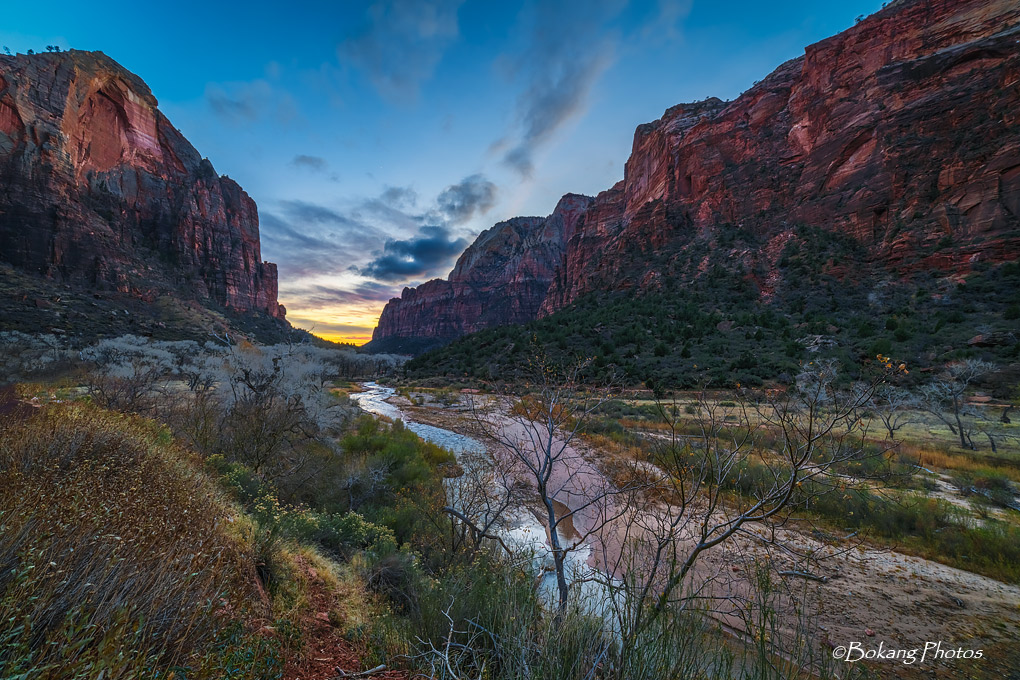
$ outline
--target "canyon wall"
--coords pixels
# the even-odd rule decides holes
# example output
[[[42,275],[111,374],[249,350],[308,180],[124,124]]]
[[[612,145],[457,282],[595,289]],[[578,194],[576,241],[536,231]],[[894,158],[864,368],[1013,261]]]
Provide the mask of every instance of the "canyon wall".
[[[543,258],[543,271],[553,270],[549,283],[519,292],[495,283],[508,278],[495,257],[465,286],[451,280],[430,282],[388,303],[374,337],[406,336],[450,337],[490,325],[523,321],[536,309],[535,295],[545,290],[535,315],[546,315],[593,291],[648,288],[657,285],[658,274],[651,263],[694,244],[715,246],[728,229],[751,233],[763,248],[728,252],[727,258],[746,262],[766,300],[779,275],[775,261],[800,224],[851,235],[867,250],[870,263],[896,277],[922,271],[964,275],[975,263],[1014,260],[1020,253],[1020,5],[1011,0],[899,0],[840,34],[808,47],[803,56],[785,63],[730,103],[715,99],[672,107],[657,121],[637,127],[623,180],[588,203],[571,230],[556,262]],[[501,309],[518,313],[479,314],[475,291],[501,290]],[[471,248],[500,250],[490,229]],[[513,241],[507,227],[494,227]]]
[[[232,179],[220,176],[158,109],[156,101],[146,84],[101,52],[72,51],[31,55],[0,56],[0,261],[65,285],[118,292],[149,300],[166,293],[238,313],[262,313],[282,320],[285,311],[277,302],[277,266],[261,260],[257,205]]]
[[[435,279],[414,288],[405,288],[401,296],[390,301],[384,309],[373,336],[373,341],[397,338],[429,338],[447,340],[491,326],[509,323],[521,323],[535,318],[551,284],[556,269],[562,261],[566,244],[573,235],[579,218],[592,203],[591,197],[569,194],[561,198],[552,214],[547,217],[519,217],[499,223],[482,233],[460,257],[447,280]]]

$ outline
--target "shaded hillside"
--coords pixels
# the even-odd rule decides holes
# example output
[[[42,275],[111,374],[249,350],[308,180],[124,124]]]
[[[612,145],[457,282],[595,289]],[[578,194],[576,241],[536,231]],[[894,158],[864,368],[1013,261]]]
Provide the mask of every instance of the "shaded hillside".
[[[837,358],[852,375],[879,353],[908,363],[915,378],[921,380],[934,367],[956,359],[981,358],[1004,366],[991,389],[1004,398],[1020,378],[1020,264],[975,265],[976,271],[966,278],[944,278],[932,273],[919,273],[904,279],[882,276],[868,268],[865,249],[852,238],[803,226],[777,259],[780,284],[768,305],[761,303],[758,289],[741,263],[727,259],[724,252],[704,245],[660,262],[664,285],[645,292],[613,291],[587,294],[567,307],[528,324],[487,329],[415,358],[405,366],[405,375],[415,379],[438,378],[445,382],[469,382],[507,377],[538,350],[560,363],[583,357],[593,358],[595,378],[614,376],[624,384],[671,387],[757,385],[773,381],[788,382],[802,363],[825,357]],[[837,276],[829,270],[832,262],[842,262],[854,276]],[[689,279],[682,274],[696,263],[705,263],[705,273]],[[733,243],[753,249],[755,241],[736,238]]]

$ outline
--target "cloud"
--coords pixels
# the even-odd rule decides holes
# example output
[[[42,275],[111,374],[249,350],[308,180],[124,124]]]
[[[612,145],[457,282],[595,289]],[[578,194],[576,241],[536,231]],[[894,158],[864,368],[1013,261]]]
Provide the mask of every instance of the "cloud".
[[[277,211],[262,210],[260,217],[263,245],[289,277],[300,277],[340,271],[357,259],[359,253],[367,253],[377,249],[387,236],[373,226],[323,206],[301,201],[282,201]]]
[[[416,192],[410,187],[388,187],[381,195],[379,200],[390,207],[401,209],[407,209],[412,208],[417,204],[418,196]]]
[[[414,100],[422,83],[431,78],[445,50],[459,35],[457,12],[463,0],[380,0],[367,7],[367,26],[358,34],[338,45],[338,56],[342,62],[348,61],[363,72],[380,95],[391,100],[401,101]]]
[[[391,239],[386,242],[382,252],[366,266],[359,269],[363,275],[382,281],[396,281],[431,276],[443,268],[449,267],[453,259],[467,247],[467,241],[463,238],[453,239],[447,228],[441,226],[429,225],[420,228],[417,236],[404,240]]]
[[[316,310],[332,308],[339,306],[350,306],[386,302],[395,296],[393,286],[369,281],[345,288],[341,287],[318,285],[301,285],[288,287],[285,294],[287,298],[300,300],[300,307],[304,310]]]
[[[260,79],[248,82],[219,83],[208,83],[205,90],[205,98],[212,111],[226,122],[237,125],[254,122],[267,115],[273,116],[277,122],[285,124],[294,120],[298,115],[297,108],[292,97],[288,93],[279,91],[266,80]]]
[[[418,194],[410,187],[389,187],[376,197],[359,199],[342,209],[300,200],[285,200],[261,212],[262,238],[266,256],[279,264],[283,278],[295,282],[291,298],[314,300],[316,304],[333,304],[342,298],[350,302],[386,301],[395,295],[394,285],[441,274],[468,245],[460,225],[492,208],[498,188],[483,175],[475,174],[448,186],[422,208]],[[348,286],[327,291],[320,286],[303,286],[300,279],[351,274],[369,279],[354,287]]]
[[[456,184],[449,186],[441,192],[437,198],[437,204],[438,212],[449,222],[453,224],[461,224],[471,219],[476,213],[482,215],[492,208],[495,203],[497,191],[497,186],[480,174],[476,174],[468,177]]]
[[[325,172],[328,168],[328,162],[322,157],[300,154],[292,158],[291,165],[298,167],[307,169],[316,172]]]
[[[360,228],[366,226],[359,222],[330,208],[321,205],[299,200],[286,200],[279,203],[283,210],[291,219],[306,223],[318,225],[339,225],[347,227],[356,227]]]
[[[491,144],[489,152],[502,155],[502,163],[527,178],[534,172],[534,156],[541,147],[550,142],[559,130],[586,111],[592,90],[602,75],[616,60],[618,46],[680,40],[680,24],[690,13],[693,0],[658,0],[650,14],[644,16],[636,28],[623,29],[622,13],[631,9],[624,0],[563,0],[559,2],[532,1],[521,11],[519,49],[518,53],[501,55],[494,64],[497,70],[523,83],[517,99],[514,127]]]
[[[493,143],[492,149],[507,148],[501,161],[524,177],[530,177],[534,170],[534,153],[569,121],[585,111],[591,89],[614,58],[616,39],[607,25],[622,9],[622,4],[609,0],[593,0],[585,3],[559,3],[537,2],[527,8],[523,16],[526,36],[523,49],[516,57],[502,59],[499,63],[513,75],[523,78],[524,86],[517,100],[515,130]]]
[[[642,38],[651,40],[657,43],[668,42],[675,42],[681,39],[680,23],[688,17],[693,7],[693,0],[658,0],[658,13],[655,19],[647,24],[642,32]]]

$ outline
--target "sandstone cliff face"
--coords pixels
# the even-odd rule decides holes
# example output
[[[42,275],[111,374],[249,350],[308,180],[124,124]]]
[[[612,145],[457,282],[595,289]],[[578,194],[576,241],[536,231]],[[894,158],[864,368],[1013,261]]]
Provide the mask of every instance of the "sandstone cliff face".
[[[722,229],[747,229],[772,246],[788,241],[792,226],[801,223],[850,234],[868,248],[874,264],[902,273],[918,269],[961,270],[977,260],[1015,259],[1020,249],[1020,5],[1008,0],[906,0],[893,4],[845,32],[807,48],[804,57],[790,61],[731,103],[712,100],[670,108],[660,120],[638,128],[623,182],[597,198],[593,213],[584,214],[541,311],[548,314],[592,290],[642,285],[648,273],[631,263],[636,255],[703,239],[710,242]],[[761,252],[731,254],[770,270],[781,247],[767,247]],[[953,245],[925,255],[944,239]]]
[[[731,103],[714,99],[672,107],[660,120],[638,127],[623,181],[598,196],[578,219],[537,314],[547,315],[591,291],[656,286],[657,274],[647,262],[695,244],[712,246],[726,230],[741,229],[765,245],[760,250],[726,253],[765,275],[758,281],[765,299],[777,283],[776,260],[800,223],[851,235],[867,248],[872,265],[896,275],[925,269],[963,273],[975,262],[1013,260],[1020,254],[1020,6],[1013,0],[900,0],[844,32],[807,48],[804,56],[786,63]],[[413,315],[402,316],[403,299],[388,305],[376,334],[430,335],[437,328],[426,304]],[[476,316],[465,326],[456,310],[440,305],[444,333],[469,332],[485,321]]]
[[[148,299],[167,292],[242,313],[259,312],[282,319],[284,311],[277,301],[277,267],[261,260],[257,209],[253,200],[233,181],[219,175],[157,108],[157,101],[142,81],[102,53],[75,51],[0,58],[0,261],[61,282],[126,293]]]
[[[579,217],[592,202],[591,197],[569,194],[561,199],[552,214],[546,218],[520,217],[499,223],[482,233],[460,257],[447,280],[436,279],[414,288],[405,288],[400,298],[394,298],[385,306],[372,340],[406,337],[450,339],[491,326],[509,323],[521,323],[535,318],[551,282],[555,269],[561,263],[566,243],[573,235]]]

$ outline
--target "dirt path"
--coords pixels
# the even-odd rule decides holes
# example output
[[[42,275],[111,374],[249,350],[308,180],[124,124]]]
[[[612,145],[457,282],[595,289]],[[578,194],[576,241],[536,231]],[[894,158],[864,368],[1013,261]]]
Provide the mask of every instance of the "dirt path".
[[[335,611],[337,602],[315,569],[302,558],[297,557],[298,567],[304,570],[308,585],[309,601],[309,611],[297,622],[301,635],[301,649],[289,651],[286,656],[283,676],[284,680],[331,680],[340,676],[340,672],[351,673],[367,670],[368,666],[361,661],[368,655],[364,647],[345,639],[340,630],[330,619],[330,612]],[[407,680],[412,676],[403,670],[387,670],[369,676],[373,680]]]

